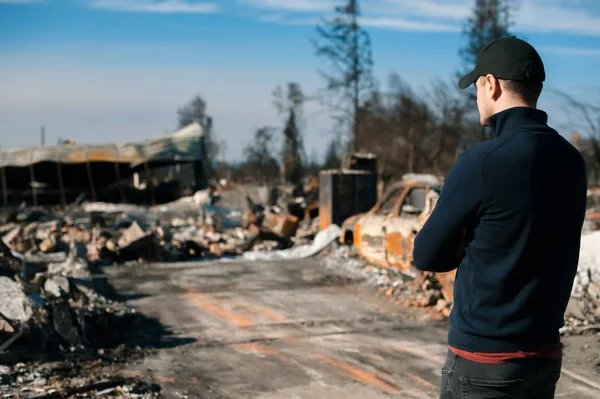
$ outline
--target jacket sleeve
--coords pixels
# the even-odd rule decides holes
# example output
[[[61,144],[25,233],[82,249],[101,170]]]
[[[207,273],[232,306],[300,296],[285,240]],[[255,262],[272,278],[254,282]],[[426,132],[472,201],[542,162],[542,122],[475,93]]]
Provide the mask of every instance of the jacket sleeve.
[[[456,253],[462,239],[464,231],[476,215],[482,202],[484,191],[484,185],[480,163],[475,161],[469,151],[465,151],[459,158],[451,169],[444,184],[436,206],[425,224],[415,238],[413,254],[414,264],[416,268],[422,271],[437,272],[448,272],[457,268],[462,260]]]

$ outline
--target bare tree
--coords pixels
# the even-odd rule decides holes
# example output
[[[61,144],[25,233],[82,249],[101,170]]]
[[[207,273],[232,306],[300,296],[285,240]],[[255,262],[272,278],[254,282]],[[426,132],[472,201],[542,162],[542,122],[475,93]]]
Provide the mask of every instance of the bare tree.
[[[460,54],[463,61],[465,70],[468,72],[472,70],[477,62],[480,51],[489,43],[494,40],[511,35],[510,30],[513,25],[512,13],[514,12],[515,8],[514,0],[475,0],[473,13],[467,20],[462,32],[466,37],[467,41],[464,47],[460,49]]]
[[[416,95],[409,86],[402,81],[398,75],[392,74],[390,78],[390,92],[388,96],[392,104],[391,124],[402,144],[401,149],[402,158],[404,158],[404,168],[407,173],[414,173],[422,170],[427,166],[423,164],[422,154],[424,145],[427,137],[432,131],[433,116],[427,103],[421,98]]]
[[[243,152],[245,156],[244,168],[246,173],[256,177],[257,181],[261,183],[270,183],[276,180],[279,173],[279,165],[274,155],[276,152],[274,148],[275,133],[275,129],[271,127],[266,126],[256,130],[254,133],[253,142],[249,144],[245,147]]]
[[[303,159],[302,161],[303,146],[297,123],[295,110],[291,110],[283,131],[284,135],[284,145],[283,149],[282,160],[284,167],[284,178],[286,182],[296,183],[300,182],[303,176]]]
[[[513,25],[513,14],[516,9],[515,0],[475,0],[473,9],[473,13],[467,20],[463,30],[463,34],[466,38],[466,42],[459,52],[463,62],[463,72],[459,75],[463,75],[474,69],[480,53],[483,48],[492,41],[511,35],[511,29]],[[469,124],[471,128],[464,132],[471,137],[468,141],[480,141],[490,138],[490,133],[488,129],[481,127],[477,122]],[[470,108],[472,113],[472,118],[478,120],[476,101],[476,95],[474,91],[467,91],[466,96],[468,101],[466,106]]]
[[[310,155],[305,163],[305,174],[311,176],[318,176],[320,170],[322,169],[323,165],[321,161],[321,158],[316,148],[312,148]]]
[[[570,126],[584,133],[584,137],[580,144],[580,150],[586,161],[590,178],[594,184],[600,184],[600,104],[595,104],[585,103],[566,93],[558,91],[558,95],[563,98],[567,105]]]
[[[360,147],[378,156],[378,171],[380,179],[384,185],[392,179],[399,178],[405,173],[416,172],[429,172],[431,168],[431,137],[436,133],[435,116],[427,102],[412,91],[410,87],[401,80],[398,75],[393,74],[390,78],[389,88],[386,93],[375,92],[364,104],[359,110],[361,119],[359,127],[358,142]]]
[[[273,92],[274,99],[273,103],[280,116],[289,114],[292,109],[300,118],[301,116],[302,108],[306,98],[300,85],[295,82],[290,82],[284,90],[279,84]]]
[[[455,161],[461,149],[466,145],[463,133],[470,120],[466,116],[465,99],[452,84],[439,80],[433,82],[431,89],[424,95],[418,94],[396,74],[391,74],[387,92],[375,92],[360,109],[361,117],[358,140],[360,147],[377,155],[380,181],[382,186],[406,173],[430,173],[441,175],[447,173]]]
[[[372,48],[370,38],[367,32],[359,26],[358,19],[360,15],[358,0],[347,0],[346,4],[335,8],[336,16],[330,19],[324,19],[317,29],[319,40],[313,42],[317,55],[329,63],[329,72],[319,71],[326,81],[327,104],[331,107],[338,122],[350,126],[350,146],[352,150],[356,150],[360,114],[359,109],[363,101],[367,98],[374,87],[374,80],[372,74]]]
[[[324,160],[323,169],[339,169],[341,166],[341,145],[340,141],[338,137],[334,137],[329,143],[326,150]]]
[[[466,147],[469,143],[469,136],[465,137],[464,133],[468,128],[469,121],[466,117],[468,111],[465,102],[465,98],[450,84],[440,79],[436,79],[432,84],[429,96],[431,107],[435,115],[435,121],[433,124],[432,134],[428,137],[429,141],[423,144],[429,148],[427,161],[431,163],[434,173],[438,175],[446,173],[455,162],[461,148]]]
[[[212,170],[206,171],[211,173],[219,153],[219,144],[214,140],[213,123],[213,118],[207,114],[207,106],[206,102],[201,96],[197,95],[186,105],[178,109],[178,122],[180,129],[195,122],[200,124],[204,130],[204,149],[207,167],[208,167]]]
[[[305,99],[305,97],[299,84],[293,82],[288,84],[286,91],[279,86],[273,91],[274,99],[274,104],[279,114],[285,118],[285,125],[283,130],[284,140],[282,155],[283,176],[284,180],[293,183],[299,183],[303,175],[303,162],[306,158],[304,151],[303,139],[300,128],[302,117],[302,110]]]

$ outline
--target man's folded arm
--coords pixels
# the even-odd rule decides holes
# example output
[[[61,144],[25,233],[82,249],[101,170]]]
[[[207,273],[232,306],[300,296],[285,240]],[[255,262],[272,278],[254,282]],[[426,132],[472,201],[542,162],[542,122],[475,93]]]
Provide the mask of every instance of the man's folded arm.
[[[456,254],[463,237],[463,233],[469,222],[478,212],[484,194],[484,184],[480,166],[467,151],[461,155],[449,173],[445,182],[439,199],[433,211],[425,224],[415,239],[413,254],[414,263],[417,270],[433,272],[448,272],[457,268],[463,259]]]

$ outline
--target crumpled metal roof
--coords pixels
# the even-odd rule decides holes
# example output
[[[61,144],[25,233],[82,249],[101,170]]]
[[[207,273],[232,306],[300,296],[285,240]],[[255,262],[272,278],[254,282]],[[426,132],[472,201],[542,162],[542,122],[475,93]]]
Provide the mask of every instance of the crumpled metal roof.
[[[155,138],[148,139],[140,143],[120,143],[89,145],[62,145],[33,148],[0,150],[0,167],[23,167],[42,162],[53,162],[65,164],[73,164],[91,162],[106,162],[129,163],[133,166],[148,162],[185,162],[202,160],[202,138],[205,134],[201,125],[196,122],[173,133]]]

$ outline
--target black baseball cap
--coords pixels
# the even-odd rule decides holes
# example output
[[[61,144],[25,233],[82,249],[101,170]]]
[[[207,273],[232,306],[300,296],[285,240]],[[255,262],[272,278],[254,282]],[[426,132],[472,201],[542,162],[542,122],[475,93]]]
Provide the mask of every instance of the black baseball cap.
[[[491,74],[500,79],[518,81],[544,82],[546,77],[545,73],[545,69],[541,58],[537,51],[528,43],[513,36],[510,37],[498,39],[490,43],[481,50],[475,69],[471,72],[460,79],[457,86],[461,89],[465,89],[477,81],[479,77]]]

